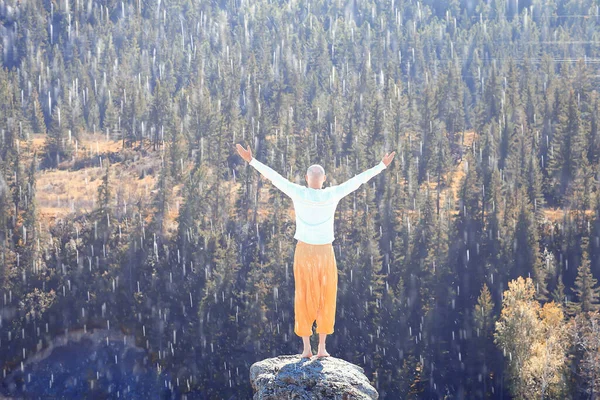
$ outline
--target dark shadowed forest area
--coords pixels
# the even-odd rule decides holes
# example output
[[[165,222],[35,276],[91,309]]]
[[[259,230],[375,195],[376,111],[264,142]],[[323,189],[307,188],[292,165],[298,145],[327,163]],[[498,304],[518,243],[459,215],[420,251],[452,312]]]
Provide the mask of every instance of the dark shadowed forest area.
[[[302,340],[294,334],[294,214],[292,201],[244,161],[236,152],[235,143],[251,146],[255,157],[292,181],[306,186],[305,171],[312,164],[322,164],[328,176],[324,186],[336,185],[377,164],[386,152],[398,152],[389,168],[340,201],[336,211],[334,248],[339,274],[335,332],[326,340],[330,354],[361,366],[383,399],[596,399],[600,390],[600,81],[600,7],[597,0],[55,0],[0,0],[0,395],[87,398],[146,398],[250,399],[249,366],[263,358],[301,353]],[[99,350],[83,357],[83,347],[63,348],[71,364],[60,362],[58,348],[69,335],[78,335]]]

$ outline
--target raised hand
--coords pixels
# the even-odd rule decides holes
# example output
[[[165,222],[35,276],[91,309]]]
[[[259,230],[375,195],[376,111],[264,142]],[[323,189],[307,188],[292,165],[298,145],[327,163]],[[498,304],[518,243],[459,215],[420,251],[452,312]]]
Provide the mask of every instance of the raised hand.
[[[395,151],[391,153],[387,153],[383,158],[382,161],[385,165],[386,167],[390,164],[393,159],[395,155]]]
[[[248,144],[248,149],[244,149],[244,147],[239,144],[236,144],[238,154],[246,161],[249,162],[252,160],[252,152],[249,145]]]

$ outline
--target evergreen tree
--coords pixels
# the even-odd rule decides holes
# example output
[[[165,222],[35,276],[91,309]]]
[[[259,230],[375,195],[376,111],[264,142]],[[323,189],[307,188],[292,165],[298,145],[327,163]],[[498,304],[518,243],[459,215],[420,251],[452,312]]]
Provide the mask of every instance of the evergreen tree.
[[[478,336],[487,337],[492,331],[494,321],[493,316],[494,303],[488,288],[486,284],[484,283],[479,296],[473,313],[475,325],[478,330]]]
[[[506,232],[502,223],[501,203],[503,188],[500,171],[494,167],[491,173],[491,178],[489,186],[485,191],[487,197],[485,207],[487,215],[485,227],[485,238],[482,250],[484,257],[488,260],[487,271],[489,275],[492,294],[497,294],[497,298],[501,297],[498,291],[503,287],[503,283],[507,282],[509,273],[506,268],[500,268],[508,263],[508,257],[505,251],[511,239],[505,234],[501,235],[501,232]]]
[[[545,247],[542,255],[541,266],[534,273],[534,279],[536,282],[536,293],[537,299],[543,302],[546,302],[552,299],[552,295],[550,291],[550,286],[555,284],[556,276],[556,263],[554,254]],[[560,304],[565,300],[563,299],[558,301],[554,299],[555,303]]]
[[[550,151],[548,170],[554,192],[555,201],[560,204],[564,204],[563,196],[577,175],[582,164],[582,155],[584,155],[584,147],[583,134],[581,127],[580,113],[577,106],[574,92],[570,91],[568,99],[565,105],[561,108],[559,116],[559,122],[552,138],[552,145]]]
[[[481,361],[480,368],[483,376],[482,379],[483,386],[482,391],[479,397],[484,398],[488,398],[488,386],[493,376],[489,368],[494,366],[487,363],[494,360],[492,358],[488,360],[488,354],[493,353],[493,335],[492,337],[495,319],[493,314],[494,308],[494,303],[487,285],[484,283],[473,311],[474,325],[476,329],[476,336],[481,339],[474,340],[477,345],[477,359]]]
[[[9,160],[9,161],[13,162],[12,169],[12,187],[13,203],[17,224],[21,222],[21,210],[24,208],[22,203],[24,203],[22,191],[25,187],[26,183],[24,169],[24,153],[16,148]]]
[[[45,142],[46,158],[47,165],[57,169],[59,163],[70,157],[72,152],[72,146],[68,141],[67,125],[63,115],[61,115],[61,109],[59,105],[53,109],[51,122]]]
[[[119,113],[113,102],[112,97],[109,90],[108,96],[105,96],[104,103],[104,110],[103,115],[101,119],[102,127],[102,133],[110,137],[111,133],[113,136],[118,131],[118,127]]]
[[[156,195],[153,200],[153,205],[155,206],[155,210],[152,223],[149,229],[157,235],[157,243],[163,244],[162,243],[168,233],[165,226],[168,219],[169,209],[169,201],[172,196],[171,193],[172,187],[171,164],[163,158],[161,160],[161,167],[156,186]]]
[[[533,204],[536,221],[539,223],[543,222],[545,216],[544,213],[545,199],[543,195],[542,186],[543,178],[537,158],[534,154],[538,153],[532,145],[532,151],[528,158],[527,167],[527,192],[529,197],[529,201]]]
[[[46,127],[42,110],[39,100],[39,96],[36,90],[34,88],[29,105],[29,117],[31,122],[31,126],[34,133],[46,133]]]
[[[523,192],[520,192],[519,212],[514,234],[512,254],[512,266],[510,276],[512,280],[519,276],[528,277],[533,273],[535,276],[542,277],[540,270],[542,268],[538,246],[538,235],[535,220],[531,211],[531,205]],[[545,281],[535,281],[536,290],[545,287]]]
[[[216,234],[210,238],[209,247],[213,249],[212,253],[213,259],[205,268],[207,279],[203,297],[199,305],[199,316],[202,321],[201,328],[202,337],[208,344],[203,358],[205,362],[198,366],[206,371],[204,377],[205,393],[213,393],[218,386],[221,392],[230,390],[230,375],[226,373],[219,373],[220,366],[230,365],[226,368],[231,370],[235,361],[238,345],[238,332],[241,337],[240,322],[240,308],[241,302],[239,298],[237,273],[239,269],[238,254],[234,239],[227,235]],[[261,322],[271,325],[273,322],[260,317]]]
[[[149,112],[151,125],[153,130],[152,140],[153,150],[157,149],[164,139],[164,129],[173,116],[171,112],[170,92],[168,86],[163,82],[157,80],[154,90],[153,99]]]
[[[566,305],[565,286],[563,282],[562,274],[560,274],[558,278],[558,282],[552,294],[553,301],[557,304],[559,304],[564,307]]]
[[[582,254],[581,263],[577,270],[577,276],[575,282],[575,286],[573,290],[577,300],[578,301],[569,303],[570,307],[569,312],[574,313],[594,311],[598,309],[598,304],[600,300],[600,287],[597,287],[597,279],[591,274],[590,263],[587,250],[588,242],[588,238],[584,237],[581,244],[582,250]]]
[[[41,233],[38,228],[39,224],[36,194],[36,177],[38,160],[37,159],[37,152],[34,152],[30,166],[27,173],[27,188],[25,198],[25,214],[23,224],[28,233],[27,242],[26,253],[23,261],[25,265],[31,265],[32,269],[35,273],[39,273],[44,270],[45,263],[39,248],[37,241],[41,239]]]
[[[0,247],[1,251],[0,262],[0,286],[3,290],[7,287],[5,279],[8,274],[10,259],[9,227],[8,223],[9,219],[10,201],[9,199],[10,195],[8,187],[4,178],[0,172]]]
[[[456,308],[461,309],[466,307],[471,308],[473,300],[469,300],[473,286],[481,287],[485,274],[484,267],[478,247],[482,245],[484,224],[482,181],[480,165],[469,151],[464,162],[465,174],[461,182],[459,196],[458,212],[453,222],[456,236],[459,240],[452,245],[450,256],[454,265],[454,273],[457,278],[457,289]]]
[[[110,166],[108,160],[105,160],[105,172],[102,179],[102,183],[98,186],[97,195],[96,207],[94,211],[94,240],[99,243],[104,244],[108,242],[111,229],[111,217],[113,217],[111,204],[112,198],[112,192],[110,182]]]

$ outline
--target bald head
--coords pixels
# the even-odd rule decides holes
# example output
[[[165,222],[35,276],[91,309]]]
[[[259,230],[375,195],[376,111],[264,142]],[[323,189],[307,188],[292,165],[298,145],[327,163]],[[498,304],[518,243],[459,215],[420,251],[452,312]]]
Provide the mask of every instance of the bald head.
[[[315,164],[310,166],[307,170],[306,176],[306,180],[309,187],[315,189],[321,189],[323,183],[326,179],[324,168],[317,164]]]
[[[310,166],[307,170],[307,174],[309,177],[320,178],[324,176],[325,174],[323,167],[317,164],[315,164]]]

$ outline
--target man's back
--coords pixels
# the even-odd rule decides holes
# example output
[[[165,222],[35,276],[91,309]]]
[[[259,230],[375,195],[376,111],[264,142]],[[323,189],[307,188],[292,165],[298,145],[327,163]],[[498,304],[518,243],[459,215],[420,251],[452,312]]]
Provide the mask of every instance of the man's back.
[[[314,189],[307,187],[303,187],[298,191],[297,196],[292,197],[296,218],[296,230],[294,238],[310,244],[324,244],[333,242],[334,238],[334,217],[337,205],[340,199],[335,196],[335,186],[323,189]]]
[[[331,243],[335,239],[334,232],[334,217],[337,205],[342,198],[356,189],[387,167],[382,162],[341,184],[323,189],[314,189],[291,182],[266,165],[253,158],[250,163],[277,187],[292,199],[294,206],[296,218],[296,230],[294,238],[309,244],[324,244]]]

